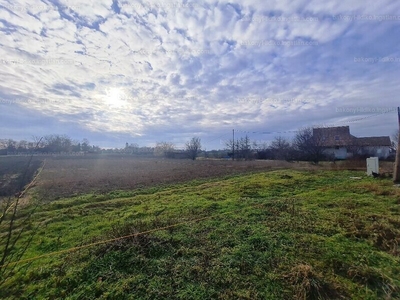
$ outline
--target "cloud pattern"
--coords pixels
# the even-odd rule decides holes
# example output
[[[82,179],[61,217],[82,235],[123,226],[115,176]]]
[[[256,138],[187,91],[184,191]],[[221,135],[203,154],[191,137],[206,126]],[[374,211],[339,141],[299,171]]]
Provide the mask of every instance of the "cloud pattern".
[[[121,146],[126,140],[148,146],[166,138],[179,146],[194,135],[200,136],[208,148],[220,148],[219,137],[228,138],[232,129],[255,132],[273,132],[269,135],[254,134],[254,139],[270,139],[283,132],[311,125],[351,125],[352,133],[359,136],[390,135],[397,125],[394,107],[398,106],[400,53],[399,45],[400,3],[393,0],[371,1],[281,1],[202,1],[198,2],[101,0],[80,2],[69,0],[18,1],[4,0],[0,6],[0,123],[4,137],[29,138],[32,134],[66,133],[79,138],[84,136],[104,146]],[[357,122],[352,121],[385,110],[389,111]]]

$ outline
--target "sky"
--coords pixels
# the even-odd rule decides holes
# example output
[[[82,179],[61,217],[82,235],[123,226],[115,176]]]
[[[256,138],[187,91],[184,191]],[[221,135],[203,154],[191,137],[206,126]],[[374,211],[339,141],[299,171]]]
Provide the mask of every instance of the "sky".
[[[42,136],[50,134],[65,134],[76,140],[88,139],[92,144],[104,147],[124,147],[126,142],[150,147],[161,141],[173,142],[179,149],[194,136],[200,137],[205,150],[222,149],[234,130],[236,138],[248,134],[252,141],[270,141],[277,136],[292,137],[297,129],[312,126],[350,126],[350,133],[356,136],[391,136],[398,126],[397,109],[400,92],[400,2],[396,0],[331,1],[295,0],[199,1],[51,0],[0,0],[0,138],[32,140],[32,136]]]

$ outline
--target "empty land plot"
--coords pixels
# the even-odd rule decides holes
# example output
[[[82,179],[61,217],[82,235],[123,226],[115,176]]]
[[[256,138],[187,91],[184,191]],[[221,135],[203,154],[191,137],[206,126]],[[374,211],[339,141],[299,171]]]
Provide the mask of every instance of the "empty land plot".
[[[104,195],[83,195],[51,202],[37,208],[31,218],[32,224],[23,232],[22,243],[16,243],[17,250],[21,248],[24,240],[34,235],[30,246],[22,259],[33,259],[29,261],[17,262],[15,270],[0,288],[0,299],[269,299],[400,299],[400,255],[398,247],[400,240],[400,190],[388,179],[375,179],[357,171],[313,171],[275,170],[212,180],[187,182],[159,188],[144,188],[133,193],[115,192]],[[26,207],[21,211],[22,216],[33,208]],[[8,229],[0,226],[0,235]]]
[[[61,157],[48,159],[45,168],[41,174],[38,186],[41,193],[45,193],[45,197],[50,200],[92,192],[99,193],[104,193],[116,190],[127,190],[144,187],[183,182],[192,180],[226,176],[244,173],[264,171],[272,169],[288,168],[305,169],[319,169],[321,166],[313,166],[306,162],[296,163],[277,161],[239,161],[217,160],[179,160],[175,159],[137,158],[130,156],[88,156],[84,157]]]

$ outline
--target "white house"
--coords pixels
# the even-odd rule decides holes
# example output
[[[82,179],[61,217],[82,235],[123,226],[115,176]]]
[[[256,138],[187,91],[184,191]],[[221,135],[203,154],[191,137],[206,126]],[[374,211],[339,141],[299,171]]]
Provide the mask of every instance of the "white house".
[[[388,158],[390,151],[391,141],[389,136],[371,137],[363,137],[359,138],[350,134],[349,126],[342,126],[340,127],[316,128],[313,129],[313,137],[319,145],[325,148],[325,153],[333,156],[337,159],[345,159],[351,157],[355,154],[374,156],[381,158]]]

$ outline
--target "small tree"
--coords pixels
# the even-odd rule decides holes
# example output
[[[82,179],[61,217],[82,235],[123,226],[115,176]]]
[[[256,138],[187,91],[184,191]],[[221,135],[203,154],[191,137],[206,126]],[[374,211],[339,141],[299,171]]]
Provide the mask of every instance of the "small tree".
[[[286,160],[289,158],[289,154],[291,146],[289,142],[284,138],[280,136],[277,136],[272,142],[270,148],[271,149],[274,156],[274,159],[282,160]]]
[[[11,152],[17,151],[16,150],[17,142],[11,139],[9,139],[6,141],[7,145],[7,150]]]
[[[32,142],[30,144],[30,150],[33,151],[43,151],[44,146],[45,148],[45,143],[42,137],[34,136],[33,134],[32,138]]]
[[[303,159],[312,161],[317,164],[321,159],[325,158],[323,145],[324,137],[320,134],[314,134],[314,131],[312,127],[307,127],[299,130],[296,134],[293,141],[293,144],[296,150],[301,154]]]
[[[241,158],[243,158],[246,160],[252,159],[251,158],[251,151],[252,149],[250,139],[247,134],[245,137],[240,139],[239,144],[239,150]]]
[[[81,146],[82,151],[89,151],[91,147],[90,148],[90,143],[88,139],[84,138],[82,141]]]
[[[243,159],[247,160],[252,159],[252,146],[255,147],[258,145],[255,143],[252,144],[250,139],[247,134],[244,138],[237,139],[234,141],[231,139],[225,142],[226,149],[229,151],[228,154],[229,156],[233,156],[235,160]]]
[[[155,156],[162,156],[166,157],[167,153],[175,150],[175,147],[173,143],[165,142],[157,142],[153,152]]]
[[[256,153],[255,155],[257,159],[267,159],[271,158],[269,145],[267,142],[263,141],[258,141],[260,142],[254,141],[252,145],[253,151],[254,149]]]
[[[17,150],[21,152],[25,152],[28,148],[28,141],[24,140],[22,140],[18,142],[17,145]]]
[[[80,152],[81,150],[81,146],[80,142],[77,141],[73,141],[72,144],[71,148],[72,152]]]
[[[194,160],[196,159],[198,155],[201,150],[201,142],[200,138],[196,137],[193,137],[190,141],[186,143],[186,150],[188,153],[191,159]]]
[[[71,151],[72,141],[67,135],[61,135],[55,134],[53,135],[48,135],[44,137],[45,147],[47,151],[54,152],[69,152]]]
[[[236,155],[237,150],[235,146],[236,146],[234,141],[231,139],[226,141],[225,142],[225,148],[228,152],[228,156],[233,158],[231,159],[233,159],[237,156]]]

